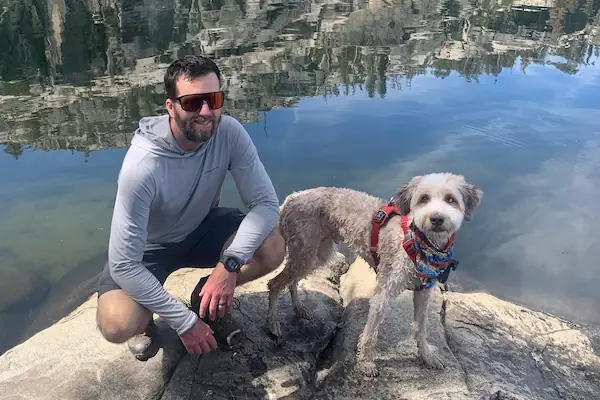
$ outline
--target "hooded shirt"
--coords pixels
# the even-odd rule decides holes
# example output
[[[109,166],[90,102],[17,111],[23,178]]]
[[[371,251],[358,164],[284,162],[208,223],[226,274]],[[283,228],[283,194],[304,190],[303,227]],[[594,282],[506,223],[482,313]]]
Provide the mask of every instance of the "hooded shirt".
[[[223,115],[212,137],[196,150],[186,151],[180,148],[171,132],[168,115],[142,118],[125,156],[119,173],[108,248],[109,271],[114,281],[135,301],[163,318],[169,326],[182,336],[194,325],[198,318],[188,307],[165,291],[158,279],[141,264],[147,243],[163,244],[182,241],[197,228],[211,209],[219,204],[221,190],[227,171],[231,173],[244,204],[249,210],[238,229],[234,240],[223,254],[236,256],[246,263],[276,225],[279,212],[279,202],[274,188],[259,157],[253,142],[240,122],[229,116]]]

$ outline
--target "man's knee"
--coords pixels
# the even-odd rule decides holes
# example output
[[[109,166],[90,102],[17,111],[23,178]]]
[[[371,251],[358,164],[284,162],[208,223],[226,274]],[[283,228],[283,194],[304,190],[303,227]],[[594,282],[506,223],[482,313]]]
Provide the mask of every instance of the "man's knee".
[[[277,269],[283,261],[285,256],[285,242],[278,229],[276,227],[267,237],[256,251],[254,257],[260,264],[270,271]]]
[[[143,331],[143,327],[149,322],[151,315],[150,311],[144,312],[136,310],[136,306],[142,308],[138,305],[124,304],[120,302],[105,298],[106,293],[99,299],[96,317],[96,324],[103,337],[108,341],[112,343],[123,343],[135,335]],[[128,299],[130,302],[134,303],[132,299]]]
[[[125,326],[120,324],[113,321],[104,321],[98,320],[97,326],[103,337],[108,341],[112,343],[118,344],[123,343],[132,337],[131,330]]]

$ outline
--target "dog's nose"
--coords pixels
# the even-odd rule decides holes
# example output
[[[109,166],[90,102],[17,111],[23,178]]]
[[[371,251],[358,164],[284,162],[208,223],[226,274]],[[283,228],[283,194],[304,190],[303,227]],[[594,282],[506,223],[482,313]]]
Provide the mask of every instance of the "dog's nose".
[[[444,217],[440,215],[433,215],[430,217],[430,221],[433,226],[439,226],[443,225],[444,221]]]

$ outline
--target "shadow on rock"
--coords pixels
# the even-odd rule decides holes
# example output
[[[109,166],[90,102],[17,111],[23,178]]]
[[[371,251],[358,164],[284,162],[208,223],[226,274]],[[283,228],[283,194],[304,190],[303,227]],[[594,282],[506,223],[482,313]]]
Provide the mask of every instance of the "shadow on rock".
[[[299,319],[294,315],[287,291],[281,293],[279,300],[279,313],[283,334],[279,341],[269,334],[266,327],[266,318],[268,307],[268,295],[266,291],[241,293],[235,297],[239,300],[239,307],[235,307],[233,315],[244,330],[244,340],[236,349],[227,351],[219,350],[197,358],[187,355],[177,369],[162,398],[163,400],[186,399],[262,399],[270,398],[285,399],[299,399],[310,398],[316,387],[316,371],[320,356],[333,339],[337,330],[337,322],[341,314],[341,306],[334,286],[323,277],[315,277],[300,284],[300,296],[303,302],[314,311],[315,318],[311,320]],[[310,285],[319,286],[319,290],[311,290]]]

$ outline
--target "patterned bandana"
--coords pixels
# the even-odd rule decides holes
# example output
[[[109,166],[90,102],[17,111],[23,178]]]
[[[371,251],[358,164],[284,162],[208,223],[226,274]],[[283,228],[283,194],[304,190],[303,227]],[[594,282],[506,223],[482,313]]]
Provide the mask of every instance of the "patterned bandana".
[[[456,269],[458,262],[452,258],[453,254],[453,249],[455,234],[452,235],[443,249],[437,249],[415,225],[411,222],[409,231],[405,233],[405,240],[413,239],[412,244],[415,251],[415,267],[421,280],[422,287],[429,288],[433,286],[435,279],[443,283],[447,280],[450,269]]]

